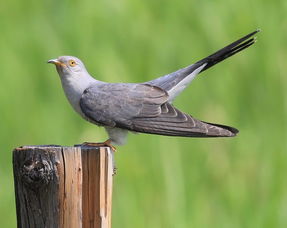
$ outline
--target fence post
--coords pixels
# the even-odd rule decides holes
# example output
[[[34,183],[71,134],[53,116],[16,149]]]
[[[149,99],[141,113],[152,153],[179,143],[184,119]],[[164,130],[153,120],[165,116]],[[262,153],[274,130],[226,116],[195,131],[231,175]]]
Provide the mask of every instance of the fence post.
[[[13,166],[17,216],[17,223],[19,228],[105,228],[111,228],[111,217],[113,170],[113,152],[107,147],[83,147],[79,146],[71,147],[65,147],[50,145],[46,146],[25,146],[17,148],[13,151]]]

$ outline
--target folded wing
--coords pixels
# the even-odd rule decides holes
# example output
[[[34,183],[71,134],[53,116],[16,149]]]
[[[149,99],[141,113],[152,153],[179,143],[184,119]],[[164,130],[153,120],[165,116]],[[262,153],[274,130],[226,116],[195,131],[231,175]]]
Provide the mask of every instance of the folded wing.
[[[143,84],[112,84],[105,83],[92,86],[85,90],[80,101],[80,105],[83,112],[89,120],[97,124],[105,126],[121,128],[137,132],[162,135],[174,136],[197,137],[224,137],[235,136],[238,130],[234,128],[222,125],[207,123],[196,119],[191,116],[180,111],[168,102],[169,97],[166,91],[154,86]]]

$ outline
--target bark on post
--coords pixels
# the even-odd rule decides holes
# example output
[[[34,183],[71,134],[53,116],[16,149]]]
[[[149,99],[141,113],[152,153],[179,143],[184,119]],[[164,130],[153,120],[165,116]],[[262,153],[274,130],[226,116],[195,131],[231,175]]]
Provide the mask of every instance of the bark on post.
[[[113,160],[113,155],[110,149],[106,147],[72,147],[50,146],[23,146],[25,147],[16,148],[13,153],[13,161],[14,179],[16,200],[17,220],[18,227],[25,228],[81,228],[111,228],[111,220]]]

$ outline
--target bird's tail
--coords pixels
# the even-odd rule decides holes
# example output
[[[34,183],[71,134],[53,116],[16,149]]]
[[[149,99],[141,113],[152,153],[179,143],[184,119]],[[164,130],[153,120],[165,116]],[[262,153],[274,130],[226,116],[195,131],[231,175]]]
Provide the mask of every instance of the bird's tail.
[[[202,59],[191,65],[164,76],[148,82],[146,83],[157,86],[169,92],[170,98],[172,100],[180,93],[184,90],[186,86],[190,83],[197,74],[202,72],[218,63],[243,50],[255,43],[256,39],[254,35],[261,30],[257,30],[245,36],[230,44],[209,56]]]
[[[206,65],[202,68],[200,72],[202,72],[231,56],[247,48],[256,42],[256,37],[252,37],[261,30],[257,29],[257,30],[245,36],[230,44],[216,52],[209,56],[199,61],[194,64],[200,66],[206,63]]]

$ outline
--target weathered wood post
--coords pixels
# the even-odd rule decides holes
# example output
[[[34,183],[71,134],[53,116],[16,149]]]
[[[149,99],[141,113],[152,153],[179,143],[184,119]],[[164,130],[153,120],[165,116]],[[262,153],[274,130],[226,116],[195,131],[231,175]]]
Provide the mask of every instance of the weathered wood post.
[[[18,227],[27,228],[111,228],[111,222],[112,189],[113,171],[113,152],[107,147],[64,147],[50,145],[52,146],[26,146],[15,149],[13,153],[13,161],[14,179],[16,200],[17,220]]]

